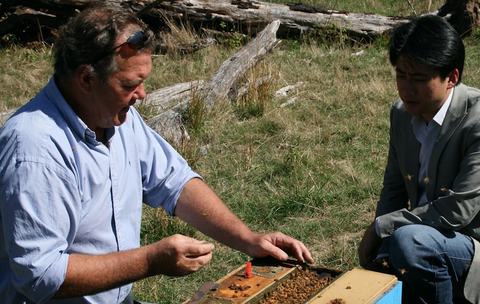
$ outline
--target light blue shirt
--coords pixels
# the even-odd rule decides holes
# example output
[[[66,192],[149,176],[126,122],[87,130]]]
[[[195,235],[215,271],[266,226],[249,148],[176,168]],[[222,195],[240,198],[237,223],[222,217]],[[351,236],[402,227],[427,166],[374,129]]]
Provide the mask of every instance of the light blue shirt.
[[[107,130],[108,147],[97,141],[95,135],[73,111],[61,95],[52,76],[47,86],[34,98],[9,119],[0,131],[0,303],[119,303],[127,296],[132,284],[91,296],[65,300],[49,300],[62,284],[65,276],[70,253],[93,254],[102,254],[126,250],[139,247],[142,202],[154,207],[162,207],[169,214],[173,214],[177,199],[187,181],[200,175],[193,172],[184,159],[164,140],[144,123],[135,109],[131,107],[124,124]]]

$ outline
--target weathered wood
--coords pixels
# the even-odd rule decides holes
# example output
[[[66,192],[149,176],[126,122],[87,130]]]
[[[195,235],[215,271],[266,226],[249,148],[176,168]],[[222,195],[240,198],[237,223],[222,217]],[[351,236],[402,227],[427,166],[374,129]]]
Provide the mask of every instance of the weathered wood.
[[[214,44],[215,44],[216,40],[213,38],[207,38],[205,39],[201,39],[192,43],[188,44],[181,44],[171,47],[166,43],[160,43],[157,48],[156,53],[165,54],[167,54],[171,49],[171,51],[181,55],[191,54],[196,52],[204,48],[206,48]]]
[[[242,79],[244,75],[270,52],[279,42],[276,38],[276,34],[280,24],[280,20],[275,20],[257,35],[258,36],[243,47],[235,54],[221,65],[214,75],[210,79],[201,89],[201,93],[207,108],[211,107],[216,103],[220,103],[225,101],[230,91],[234,89],[238,82]]]
[[[322,27],[337,27],[341,29],[346,29],[346,34],[353,37],[372,39],[390,29],[399,22],[405,21],[406,18],[387,17],[371,14],[351,13],[340,11],[321,9],[302,4],[286,5],[256,1],[220,0],[191,0],[187,1],[179,0],[164,1],[140,0],[136,1],[114,0],[0,0],[2,15],[8,16],[2,19],[7,20],[12,13],[10,8],[22,6],[28,7],[46,14],[56,16],[56,24],[65,22],[67,17],[74,15],[76,10],[80,10],[88,6],[106,2],[131,8],[148,24],[154,28],[161,29],[165,27],[164,17],[166,16],[175,20],[189,23],[199,29],[206,27],[228,31],[234,30],[250,35],[254,35],[262,30],[269,24],[275,20],[280,20],[280,25],[277,35],[281,37],[291,37],[315,31]],[[16,27],[27,26],[37,26],[37,19],[24,17],[22,22],[16,22]],[[53,25],[40,23],[39,25],[49,27]],[[2,30],[0,35],[4,35],[6,31]]]
[[[322,28],[337,28],[344,31],[350,38],[371,40],[392,29],[397,24],[406,21],[410,18],[391,17],[365,13],[356,13],[326,9],[300,3],[294,3],[287,5],[256,1],[224,0],[172,0],[168,1],[152,0],[0,0],[0,36],[4,35],[13,29],[19,30],[30,27],[44,27],[48,29],[55,28],[64,23],[68,17],[74,15],[76,10],[80,10],[88,6],[106,2],[117,5],[130,8],[138,14],[146,23],[155,28],[160,29],[165,28],[165,16],[181,22],[187,21],[198,29],[207,27],[213,29],[222,29],[228,32],[232,30],[253,36],[274,20],[280,20],[280,25],[277,36],[281,38],[297,36],[313,32],[317,32]],[[436,13],[447,18],[461,34],[468,33],[473,29],[478,29],[480,0],[446,0],[445,6]],[[14,11],[18,7],[27,7],[32,9],[31,14],[25,11],[20,15]]]
[[[166,111],[170,110],[179,104],[190,100],[192,92],[197,91],[203,85],[204,81],[200,80],[196,81],[181,83],[166,87],[149,92],[146,97],[142,102],[143,106],[153,107],[158,111],[162,113]]]
[[[255,34],[262,30],[265,26],[275,20],[280,20],[280,25],[277,36],[281,37],[296,36],[314,31],[319,28],[334,25],[341,29],[346,29],[347,35],[360,38],[375,38],[387,31],[400,22],[405,22],[408,18],[389,17],[372,14],[350,13],[343,11],[313,9],[312,13],[307,11],[304,5],[296,10],[295,6],[291,6],[265,2],[253,1],[254,6],[250,8],[243,8],[230,0],[195,0],[183,1],[175,0],[161,3],[153,10],[162,10],[168,12],[170,17],[188,20],[190,24],[206,27],[218,28],[219,23],[237,27],[234,29],[250,34]]]
[[[225,61],[205,85],[198,87],[195,92],[202,101],[207,112],[216,104],[224,102],[228,99],[229,94],[235,87],[245,76],[247,72],[266,56],[278,43],[276,36],[276,32],[280,24],[278,20],[269,25],[252,40],[231,57]],[[182,117],[182,111],[187,107],[189,99],[179,100],[179,103],[168,111],[160,114],[148,120],[147,123],[150,127],[175,146],[179,146],[187,139],[188,135],[183,124]]]

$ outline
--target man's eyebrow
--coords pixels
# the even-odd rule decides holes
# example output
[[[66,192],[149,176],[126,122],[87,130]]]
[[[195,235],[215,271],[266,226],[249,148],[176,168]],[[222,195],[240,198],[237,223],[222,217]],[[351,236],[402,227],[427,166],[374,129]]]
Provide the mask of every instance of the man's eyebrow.
[[[129,80],[124,82],[123,84],[129,86],[137,86],[141,84],[144,80],[145,79],[141,79],[139,80]]]
[[[420,71],[412,71],[414,72],[409,72],[410,75],[417,76],[427,76],[427,73],[424,73]],[[397,73],[406,74],[407,72],[397,67],[396,69],[395,69]]]

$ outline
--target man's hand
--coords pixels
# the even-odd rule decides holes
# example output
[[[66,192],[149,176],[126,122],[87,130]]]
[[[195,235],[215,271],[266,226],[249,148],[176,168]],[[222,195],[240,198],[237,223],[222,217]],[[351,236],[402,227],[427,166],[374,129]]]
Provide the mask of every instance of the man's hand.
[[[373,260],[375,259],[382,240],[376,233],[375,226],[375,222],[373,222],[367,229],[361,242],[358,250],[360,265],[367,270],[380,271],[385,267],[380,262]]]
[[[148,246],[147,256],[150,272],[151,270],[152,275],[161,274],[172,276],[184,276],[199,270],[211,260],[212,256],[212,250],[214,249],[214,245],[205,241],[200,241],[181,235],[176,234]]]
[[[287,236],[277,231],[276,233],[258,234],[251,240],[251,244],[247,249],[246,253],[252,257],[260,258],[261,257],[271,256],[279,260],[286,261],[289,255],[294,257],[301,262],[313,263],[314,262],[309,251],[303,243],[291,237]]]

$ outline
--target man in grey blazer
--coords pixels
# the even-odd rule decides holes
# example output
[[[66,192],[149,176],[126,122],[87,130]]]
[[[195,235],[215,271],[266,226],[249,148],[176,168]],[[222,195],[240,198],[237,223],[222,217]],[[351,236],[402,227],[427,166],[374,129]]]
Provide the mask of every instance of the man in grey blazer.
[[[391,64],[395,67],[397,87],[400,99],[395,102],[391,110],[390,145],[382,192],[378,201],[375,219],[366,231],[358,250],[361,267],[371,270],[394,273],[403,283],[403,303],[480,303],[480,256],[479,252],[480,226],[480,90],[461,84],[465,53],[463,42],[457,32],[442,18],[435,16],[425,16],[402,25],[395,30],[391,38],[389,54]]]

